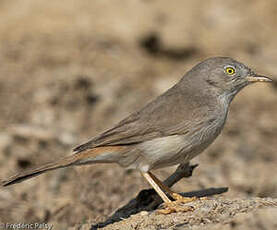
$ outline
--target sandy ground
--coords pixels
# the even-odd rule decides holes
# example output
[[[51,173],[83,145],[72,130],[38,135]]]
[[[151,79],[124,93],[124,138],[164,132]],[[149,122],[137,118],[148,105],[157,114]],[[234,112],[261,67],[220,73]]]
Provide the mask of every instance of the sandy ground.
[[[247,64],[259,73],[267,74],[277,81],[277,27],[277,1],[222,1],[218,0],[200,1],[159,1],[117,0],[81,1],[67,0],[53,1],[31,0],[12,1],[2,0],[0,4],[0,131],[0,163],[1,179],[13,173],[69,154],[72,148],[110,127],[132,111],[136,110],[177,82],[185,72],[198,62],[209,56],[230,56]],[[200,212],[213,207],[214,198],[225,205],[223,213],[227,213],[228,205],[238,206],[236,215],[215,214],[218,221],[203,222],[205,226],[191,220],[192,229],[221,229],[222,223],[230,223],[226,229],[236,229],[242,225],[255,230],[276,228],[276,208],[252,206],[250,200],[256,198],[277,198],[276,153],[277,141],[277,82],[271,85],[259,84],[244,89],[233,101],[226,126],[222,134],[211,147],[192,161],[200,164],[192,177],[181,181],[173,187],[176,191],[183,192],[213,187],[229,187],[229,191],[219,197],[215,196],[200,205]],[[149,186],[136,171],[126,171],[115,165],[96,165],[56,171],[8,188],[0,188],[0,223],[33,223],[37,222],[53,224],[56,229],[85,228],[103,221],[121,206],[125,204],[141,190]],[[143,216],[141,225],[133,225],[134,230],[147,225],[150,229],[184,229],[186,225],[180,225],[191,217],[194,213],[174,214],[162,219],[163,223],[152,224],[157,227],[150,228],[146,223],[155,222],[155,211],[132,216],[129,222]],[[175,170],[168,168],[156,172],[161,179],[166,177]],[[247,216],[239,209],[241,203],[246,206]],[[106,229],[122,229],[117,225],[109,225]]]
[[[102,228],[104,230],[131,230],[135,229],[140,230],[149,230],[164,229],[173,230],[192,229],[196,230],[207,229],[228,229],[241,229],[245,230],[256,229],[276,229],[277,223],[276,216],[277,199],[274,200],[270,199],[239,199],[229,200],[217,198],[203,201],[197,201],[193,203],[194,210],[193,212],[177,213],[166,215],[161,215],[156,212],[149,212],[143,211],[138,214],[134,215],[127,219],[114,223]],[[80,226],[82,230],[89,229],[98,229],[96,228],[91,228],[91,224],[84,224]]]

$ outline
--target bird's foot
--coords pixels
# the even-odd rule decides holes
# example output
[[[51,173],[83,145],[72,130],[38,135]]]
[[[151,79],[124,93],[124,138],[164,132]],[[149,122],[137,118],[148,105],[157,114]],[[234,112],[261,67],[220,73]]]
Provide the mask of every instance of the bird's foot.
[[[172,193],[171,195],[174,200],[175,198],[175,201],[167,202],[163,204],[163,209],[158,210],[158,213],[163,214],[168,214],[176,212],[182,212],[193,211],[194,209],[194,207],[185,205],[184,204],[192,202],[200,198],[195,197],[184,197],[180,195],[177,193]]]
[[[182,204],[189,203],[198,199],[200,198],[194,197],[183,197],[183,196],[179,194],[174,192],[175,193],[170,194],[173,199],[175,200],[174,202],[180,203]]]
[[[176,203],[176,201],[172,201],[172,202],[165,203],[163,204],[163,208],[157,211],[158,213],[166,215],[169,214],[179,212],[183,212],[194,211],[194,207],[190,206],[184,206],[179,203]]]

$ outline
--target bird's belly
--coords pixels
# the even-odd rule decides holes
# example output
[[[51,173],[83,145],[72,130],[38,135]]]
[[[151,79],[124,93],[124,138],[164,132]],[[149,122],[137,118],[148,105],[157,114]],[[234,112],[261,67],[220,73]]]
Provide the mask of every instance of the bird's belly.
[[[218,128],[210,129],[206,128],[198,132],[194,135],[175,135],[164,137],[158,138],[139,144],[138,149],[139,147],[143,160],[137,166],[138,168],[142,168],[147,171],[153,169],[161,168],[187,162],[199,154],[209,146],[215,139],[219,134],[222,128],[220,125]]]
[[[148,166],[150,169],[153,168],[158,168],[165,167],[170,165],[174,165],[178,163],[180,159],[180,154],[183,150],[184,146],[186,145],[183,136],[179,135],[172,135],[174,136],[170,136],[158,138],[152,139],[154,140],[147,141],[139,145],[140,152],[144,161]]]

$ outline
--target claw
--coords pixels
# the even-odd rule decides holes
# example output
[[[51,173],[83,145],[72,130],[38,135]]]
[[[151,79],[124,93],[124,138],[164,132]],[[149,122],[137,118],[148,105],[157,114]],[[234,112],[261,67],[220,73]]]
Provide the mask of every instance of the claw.
[[[175,198],[175,201],[167,202],[163,204],[163,209],[158,210],[158,213],[163,214],[168,214],[178,212],[183,212],[194,211],[194,207],[190,206],[184,206],[183,204],[189,203],[194,201],[198,199],[197,197],[184,197],[180,195],[177,193],[172,193],[171,195],[174,200]]]
[[[188,203],[194,201],[198,199],[197,197],[184,197],[181,195],[177,193],[172,193],[171,195],[173,199],[174,199],[176,203],[181,203],[183,204]]]
[[[158,209],[158,213],[163,214],[169,214],[177,212],[183,212],[194,211],[194,207],[190,206],[181,206],[180,203],[176,202],[177,201],[174,201],[166,203],[163,204],[164,208],[159,210]]]

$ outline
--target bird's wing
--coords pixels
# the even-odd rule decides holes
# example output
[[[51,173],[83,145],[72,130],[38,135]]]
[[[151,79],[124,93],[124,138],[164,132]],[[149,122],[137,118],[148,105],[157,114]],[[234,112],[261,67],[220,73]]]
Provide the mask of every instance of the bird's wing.
[[[140,143],[149,140],[160,137],[168,136],[176,134],[185,134],[194,130],[203,125],[203,117],[206,117],[209,107],[199,99],[199,103],[192,102],[193,104],[189,102],[173,88],[171,89],[147,105],[138,112],[132,114],[123,120],[114,127],[97,136],[86,143],[79,146],[74,149],[77,153],[89,149],[102,146],[129,145]]]

